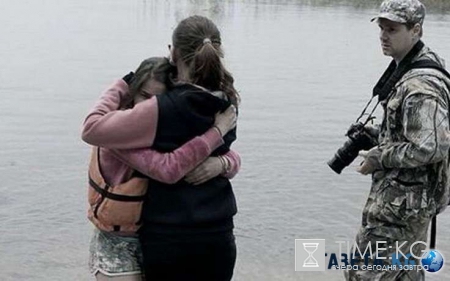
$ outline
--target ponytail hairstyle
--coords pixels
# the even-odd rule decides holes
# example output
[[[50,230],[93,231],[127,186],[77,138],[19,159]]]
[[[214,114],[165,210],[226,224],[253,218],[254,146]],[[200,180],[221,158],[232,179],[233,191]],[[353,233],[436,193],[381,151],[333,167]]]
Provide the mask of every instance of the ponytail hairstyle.
[[[228,72],[222,62],[223,54],[221,47],[221,39],[220,32],[215,24],[207,18],[202,16],[191,16],[181,21],[173,32],[172,40],[176,58],[182,60],[189,70],[190,82],[206,88],[211,91],[223,91],[229,99],[233,105],[237,106],[239,102],[239,96],[233,84],[234,80],[230,72]]]
[[[121,101],[119,109],[128,109],[134,107],[134,101],[137,96],[142,95],[142,87],[144,86],[145,82],[151,79],[154,79],[159,82],[164,84],[168,90],[173,87],[172,76],[176,73],[176,68],[170,64],[168,59],[163,57],[151,57],[141,62],[138,68],[137,68],[129,86],[129,95],[125,99]]]

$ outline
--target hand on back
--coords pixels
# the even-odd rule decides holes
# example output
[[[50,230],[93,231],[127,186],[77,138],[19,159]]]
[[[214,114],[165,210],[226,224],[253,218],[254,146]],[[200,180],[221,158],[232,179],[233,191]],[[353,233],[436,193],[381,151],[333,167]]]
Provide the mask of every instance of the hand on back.
[[[232,105],[230,105],[224,112],[220,113],[220,112],[215,115],[215,121],[214,126],[219,130],[222,137],[225,135],[231,130],[236,127],[237,117],[236,111],[236,107]]]

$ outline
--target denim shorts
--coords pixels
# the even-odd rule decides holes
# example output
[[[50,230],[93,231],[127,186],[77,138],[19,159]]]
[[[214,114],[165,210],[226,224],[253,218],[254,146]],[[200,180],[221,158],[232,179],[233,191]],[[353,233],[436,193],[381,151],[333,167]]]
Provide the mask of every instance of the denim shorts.
[[[119,276],[141,274],[142,270],[142,261],[143,261],[141,245],[138,237],[128,236],[119,236],[119,235],[95,229],[90,243],[89,268],[91,273],[94,275],[100,272],[107,276]]]

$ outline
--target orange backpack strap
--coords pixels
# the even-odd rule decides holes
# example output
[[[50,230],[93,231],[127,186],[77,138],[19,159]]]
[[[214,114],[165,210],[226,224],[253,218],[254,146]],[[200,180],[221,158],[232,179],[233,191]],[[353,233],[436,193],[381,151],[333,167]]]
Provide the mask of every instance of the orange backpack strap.
[[[102,196],[102,199],[107,198],[117,201],[128,202],[137,202],[145,200],[145,195],[135,196],[137,195],[125,195],[117,194],[109,192],[110,186],[105,180],[102,174],[101,170],[100,161],[99,162],[100,156],[100,147],[94,147],[91,158],[91,165],[89,171],[89,183],[90,187],[94,189],[98,193]]]
[[[88,175],[89,181],[89,186],[95,190],[100,196],[100,197],[92,211],[95,218],[97,218],[97,214],[100,206],[105,199],[104,191],[105,193],[110,187],[105,181],[102,175],[100,167],[100,147],[93,147],[91,154],[91,158]],[[90,195],[94,193],[89,192]]]
[[[108,189],[109,185],[106,183],[104,178],[101,172],[100,163],[99,158],[100,160],[100,148],[98,147],[93,147],[91,154],[91,159],[89,167],[89,171],[88,175],[89,179],[89,183],[92,182],[90,181],[95,182],[97,186],[103,186],[102,189]]]
[[[144,195],[138,196],[122,195],[109,192],[108,193],[108,188],[104,188],[106,189],[100,187],[95,181],[90,178],[89,177],[89,182],[90,186],[98,192],[103,197],[105,197],[116,201],[129,202],[137,202],[142,201],[144,200],[146,196]],[[106,184],[107,187],[109,187],[110,186]]]

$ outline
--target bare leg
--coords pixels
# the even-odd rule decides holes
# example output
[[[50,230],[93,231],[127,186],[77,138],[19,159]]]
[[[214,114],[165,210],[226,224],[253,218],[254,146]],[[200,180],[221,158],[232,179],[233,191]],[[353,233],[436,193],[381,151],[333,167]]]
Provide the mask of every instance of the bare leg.
[[[122,276],[112,276],[114,277],[107,276],[99,272],[95,275],[97,281],[141,281],[145,280],[142,276],[141,274],[132,275]]]

